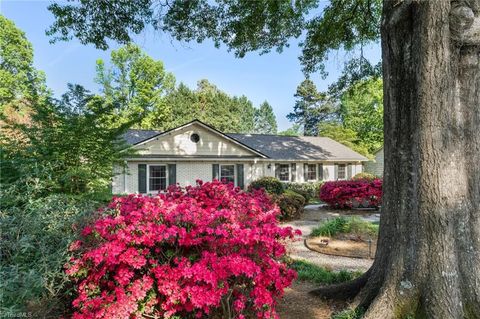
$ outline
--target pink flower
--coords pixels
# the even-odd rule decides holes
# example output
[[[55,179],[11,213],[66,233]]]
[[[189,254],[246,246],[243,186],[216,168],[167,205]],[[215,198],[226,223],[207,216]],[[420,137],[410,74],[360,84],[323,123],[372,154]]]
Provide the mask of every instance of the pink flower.
[[[203,183],[199,181],[197,185],[182,189],[178,185],[170,186],[166,192],[153,197],[136,195],[114,198],[94,223],[83,230],[84,240],[73,242],[71,246],[72,258],[66,266],[66,272],[72,279],[78,293],[73,303],[75,310],[73,318],[141,318],[143,314],[167,318],[174,316],[203,318],[207,316],[224,317],[222,303],[228,300],[236,318],[245,318],[244,313],[253,313],[259,318],[277,318],[275,307],[277,301],[297,275],[283,263],[285,252],[284,241],[294,239],[299,233],[291,228],[282,228],[278,226],[276,218],[278,211],[263,192],[248,193],[218,181]]]

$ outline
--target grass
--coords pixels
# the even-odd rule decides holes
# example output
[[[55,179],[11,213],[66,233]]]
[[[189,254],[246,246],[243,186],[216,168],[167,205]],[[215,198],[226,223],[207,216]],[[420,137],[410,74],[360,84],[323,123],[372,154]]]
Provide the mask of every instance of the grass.
[[[362,274],[361,272],[354,272],[343,270],[336,272],[332,271],[303,260],[293,260],[290,267],[296,271],[298,275],[298,280],[307,281],[312,282],[318,284],[331,284],[344,282],[352,280],[356,278]]]
[[[338,217],[328,221],[313,229],[311,235],[312,237],[322,236],[333,237],[338,234],[343,233],[350,233],[362,236],[373,237],[377,236],[379,227],[378,223],[374,223],[363,220],[357,217],[346,218],[344,217]]]

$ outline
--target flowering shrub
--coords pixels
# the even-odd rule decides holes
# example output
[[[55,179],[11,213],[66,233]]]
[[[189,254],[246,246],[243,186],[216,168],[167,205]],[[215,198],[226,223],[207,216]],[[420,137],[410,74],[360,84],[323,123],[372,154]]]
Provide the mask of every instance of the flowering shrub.
[[[73,303],[75,310],[73,318],[201,318],[278,318],[275,309],[277,299],[282,296],[284,288],[290,285],[296,275],[282,260],[286,252],[284,245],[285,240],[294,238],[295,232],[290,228],[281,228],[277,225],[276,216],[279,212],[278,208],[272,205],[262,190],[248,193],[216,181],[204,184],[199,180],[197,186],[183,189],[172,185],[166,193],[152,197],[136,195],[113,199],[102,217],[92,225],[83,229],[84,240],[71,243],[72,256],[65,270],[75,284],[77,295]]]
[[[382,195],[382,179],[375,179],[371,181],[367,180],[347,181],[333,181],[325,182],[321,188],[319,196],[320,200],[335,208],[369,207],[377,207],[381,205]]]

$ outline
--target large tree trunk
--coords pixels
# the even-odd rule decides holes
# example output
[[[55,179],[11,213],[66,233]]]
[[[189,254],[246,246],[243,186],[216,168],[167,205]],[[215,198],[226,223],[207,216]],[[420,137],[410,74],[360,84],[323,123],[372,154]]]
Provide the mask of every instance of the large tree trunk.
[[[385,158],[384,195],[378,247],[375,262],[367,274],[355,282],[327,289],[318,289],[315,293],[328,296],[343,292],[351,297],[360,290],[357,299],[359,306],[368,310],[363,318],[404,318],[409,315],[414,318],[454,319],[459,318],[480,318],[480,0],[451,1],[447,0],[384,0],[382,38],[384,85],[385,135]]]

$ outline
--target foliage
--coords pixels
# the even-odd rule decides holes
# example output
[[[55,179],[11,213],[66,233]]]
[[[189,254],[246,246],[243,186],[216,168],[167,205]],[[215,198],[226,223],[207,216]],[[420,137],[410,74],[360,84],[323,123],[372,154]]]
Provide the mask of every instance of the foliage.
[[[272,108],[268,102],[264,101],[259,108],[255,109],[254,122],[254,133],[261,134],[277,134],[277,124],[275,115]]]
[[[129,44],[111,52],[111,56],[110,67],[106,67],[105,63],[102,59],[97,60],[96,73],[95,81],[101,85],[103,96],[109,101],[115,101],[115,111],[110,120],[114,125],[123,124],[129,122],[134,118],[138,119],[138,127],[146,129],[156,128],[157,129],[165,129],[164,123],[171,116],[172,106],[166,103],[164,97],[173,90],[175,82],[174,76],[170,73],[166,72],[163,63],[155,60],[146,54],[137,45]]]
[[[223,132],[236,133],[252,133],[254,130],[254,119],[255,109],[251,101],[246,96],[231,96],[221,90],[216,86],[205,79],[198,81],[196,90],[192,90],[182,83],[172,92],[166,98],[166,103],[172,106],[172,113],[168,120],[164,125],[168,128],[172,128],[186,123],[195,119],[200,120]]]
[[[320,200],[326,203],[333,208],[373,207],[377,207],[381,205],[382,197],[382,179],[375,179],[372,181],[365,180],[353,181],[328,181],[323,184],[320,190]]]
[[[372,65],[365,57],[361,56],[361,57],[352,59],[345,63],[342,73],[338,79],[328,87],[328,95],[336,100],[340,99],[343,94],[350,88],[357,83],[365,80],[378,79],[382,78],[382,66],[380,61],[377,65]]]
[[[262,189],[263,188],[267,193],[272,194],[280,194],[284,192],[284,188],[281,181],[278,179],[274,177],[265,176],[251,182],[248,187],[249,191]]]
[[[2,153],[1,170],[2,192],[4,196],[22,194],[22,190],[27,184],[36,185],[35,194],[39,196],[44,196],[51,193],[69,193],[76,194],[94,191],[108,187],[113,173],[112,166],[116,164],[122,165],[122,159],[131,153],[124,151],[126,146],[118,137],[126,130],[130,123],[111,128],[103,119],[110,117],[114,109],[112,104],[97,96],[92,95],[82,87],[69,85],[69,91],[59,100],[48,99],[44,102],[36,103],[34,110],[30,115],[30,123],[24,123],[6,122],[10,128],[19,132],[24,143],[19,143],[15,136],[2,136]]]
[[[319,9],[321,2],[317,0],[289,1],[185,1],[177,0],[166,3],[160,1],[158,6],[152,6],[151,1],[143,1],[115,3],[99,7],[94,0],[77,0],[72,3],[53,3],[48,7],[56,19],[48,31],[53,41],[71,39],[74,35],[82,44],[93,43],[97,48],[108,49],[107,40],[111,39],[125,44],[131,42],[133,34],[138,34],[150,25],[155,29],[170,33],[177,40],[202,42],[207,39],[212,39],[217,48],[222,42],[239,57],[243,57],[249,51],[269,52],[273,48],[280,52],[288,45],[291,39],[306,35],[301,41],[302,51],[301,61],[307,74],[318,70],[323,71],[324,63],[331,50],[351,51],[378,40],[381,12],[381,0],[365,1],[361,0],[333,1]]]
[[[340,312],[336,313],[332,315],[331,319],[360,319],[364,315],[364,311],[362,309],[358,308],[354,309],[350,309],[344,310]]]
[[[282,296],[284,288],[290,285],[296,274],[281,261],[286,252],[283,242],[286,238],[294,239],[293,229],[278,227],[276,220],[278,212],[263,192],[247,193],[216,181],[183,189],[173,186],[165,193],[154,197],[135,195],[114,199],[100,219],[83,230],[84,240],[73,242],[71,248],[74,255],[66,266],[67,272],[75,284],[78,294],[73,302],[75,310],[74,318],[125,318],[133,316],[197,318],[201,317],[218,318],[278,318],[275,311],[276,301]]]
[[[40,94],[45,93],[45,83],[44,75],[33,67],[33,49],[31,44],[27,39],[24,33],[16,27],[14,23],[0,14],[0,28],[2,31],[0,34],[0,112],[3,112],[5,106],[9,103],[20,100],[29,100]]]
[[[286,130],[278,133],[279,135],[288,136],[302,136],[303,134],[303,128],[298,124],[294,124],[294,125]]]
[[[300,218],[304,210],[304,207],[306,202],[305,198],[301,195],[291,190],[287,190],[283,193],[278,195],[276,194],[272,194],[272,201],[277,204],[280,209],[281,213],[279,216],[279,220],[291,220]]]
[[[321,226],[313,229],[310,235],[314,237],[321,236],[333,237],[334,236],[339,233],[347,233],[348,231],[348,221],[346,218],[342,217],[337,217],[337,218],[324,222]]]
[[[319,124],[319,136],[328,137],[346,146],[363,155],[368,155],[368,149],[362,145],[360,145],[360,141],[357,134],[354,130],[345,128],[340,122],[332,122],[324,122]]]
[[[339,115],[341,118],[344,129],[349,129],[355,132],[358,140],[355,144],[368,150],[369,154],[373,154],[377,150],[383,145],[383,81],[379,78],[371,78],[357,82],[347,89],[340,99],[340,106]]]
[[[318,236],[322,236],[333,237],[338,234],[353,234],[361,237],[372,238],[378,236],[378,225],[361,219],[357,217],[352,217],[348,218],[342,217],[338,217],[327,221],[323,223],[318,227],[314,228],[311,233],[311,236],[315,237]]]
[[[287,118],[299,125],[303,126],[303,134],[307,136],[314,136],[318,135],[318,124],[332,116],[333,109],[325,94],[318,92],[314,83],[310,80],[306,79],[298,86],[295,95],[297,99],[294,107],[294,111],[288,114]]]
[[[357,173],[356,175],[352,177],[352,180],[356,181],[359,180],[366,180],[371,181],[377,178],[379,178],[378,177],[372,174],[364,172],[360,172],[362,173]]]
[[[323,182],[306,182],[302,183],[292,182],[285,182],[283,185],[286,190],[291,190],[303,196],[305,199],[307,203],[311,200],[315,198],[317,198],[318,195]]]
[[[91,218],[94,211],[99,203],[86,198],[56,194],[34,200],[30,199],[24,206],[3,208],[0,212],[1,238],[0,245],[2,253],[1,264],[1,306],[0,311],[4,313],[31,312],[33,316],[38,318],[51,317],[63,311],[66,303],[65,298],[65,292],[69,286],[67,278],[63,271],[63,266],[67,260],[67,250],[68,246],[75,236],[76,225],[80,225],[86,218]]]
[[[332,271],[316,265],[310,262],[303,260],[293,260],[290,267],[296,271],[298,276],[298,280],[309,281],[318,284],[333,284],[340,283],[352,280],[361,275],[361,273],[355,272],[351,272],[344,270],[337,272]]]

